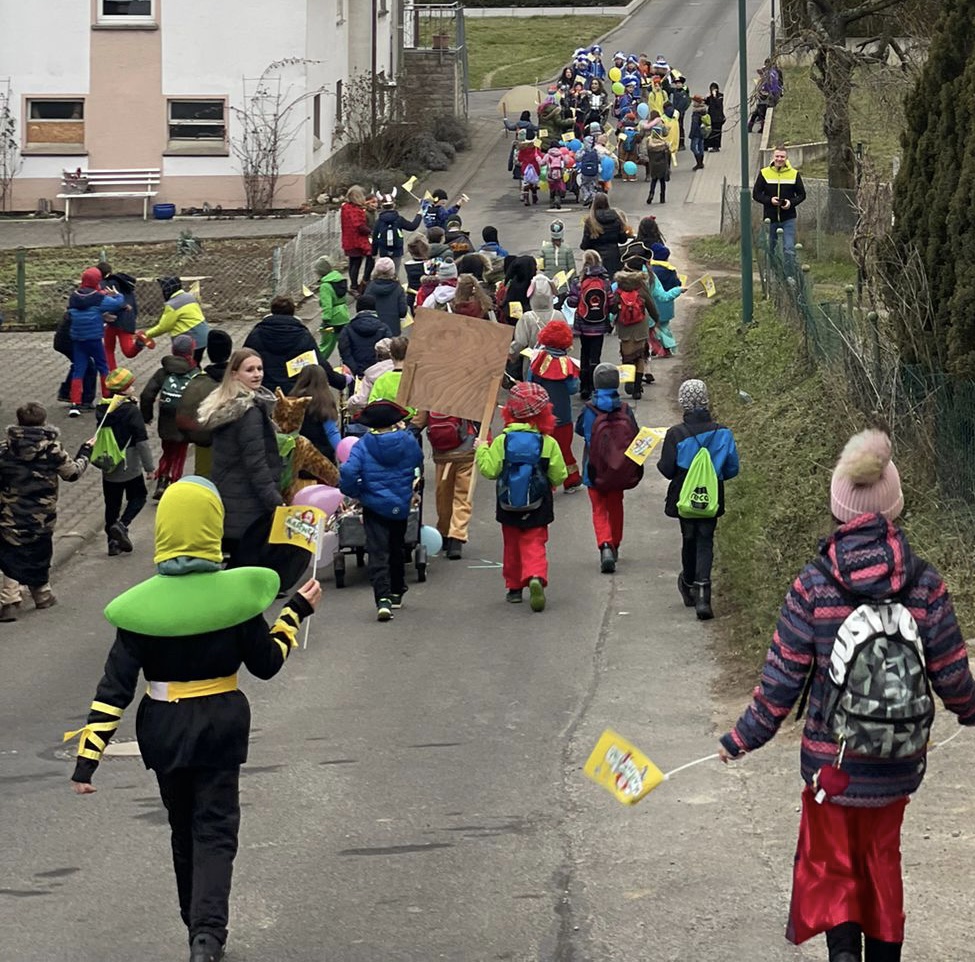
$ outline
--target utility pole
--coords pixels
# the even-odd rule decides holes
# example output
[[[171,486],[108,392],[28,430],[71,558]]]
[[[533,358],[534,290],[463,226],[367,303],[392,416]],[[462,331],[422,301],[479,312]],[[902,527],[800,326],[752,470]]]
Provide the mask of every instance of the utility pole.
[[[740,98],[740,123],[739,127],[741,179],[740,198],[741,266],[741,291],[742,325],[749,325],[753,319],[753,252],[751,222],[751,196],[749,170],[749,147],[747,125],[747,115],[749,107],[746,0],[738,0],[739,28],[739,76]]]
[[[770,40],[770,58],[774,59],[776,51],[776,17],[775,0],[771,0]]]

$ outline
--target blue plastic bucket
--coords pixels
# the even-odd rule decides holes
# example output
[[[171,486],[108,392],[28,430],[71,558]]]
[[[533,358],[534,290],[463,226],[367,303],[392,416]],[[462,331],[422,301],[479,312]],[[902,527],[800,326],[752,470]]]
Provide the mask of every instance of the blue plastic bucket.
[[[153,205],[152,211],[154,219],[161,220],[166,220],[174,218],[176,211],[176,205],[169,203],[159,203]]]

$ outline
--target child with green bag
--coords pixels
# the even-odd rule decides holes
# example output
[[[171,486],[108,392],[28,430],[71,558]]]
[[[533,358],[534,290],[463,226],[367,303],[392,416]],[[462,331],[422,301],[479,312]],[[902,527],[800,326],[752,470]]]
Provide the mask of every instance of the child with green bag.
[[[711,605],[711,572],[713,561],[713,543],[717,520],[724,512],[724,481],[734,478],[739,473],[739,457],[733,434],[730,429],[714,421],[709,410],[709,397],[706,384],[697,378],[683,381],[678,392],[678,403],[684,413],[682,423],[669,428],[664,438],[658,469],[670,482],[666,497],[665,514],[680,519],[682,539],[682,570],[678,577],[678,589],[686,607],[695,607],[698,620],[707,620],[713,617]]]

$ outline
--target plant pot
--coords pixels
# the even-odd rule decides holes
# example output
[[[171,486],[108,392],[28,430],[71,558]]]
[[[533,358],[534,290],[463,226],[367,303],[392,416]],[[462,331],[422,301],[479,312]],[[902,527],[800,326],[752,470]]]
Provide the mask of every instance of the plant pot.
[[[174,218],[176,211],[176,205],[171,203],[159,203],[153,205],[152,210],[154,219],[161,220],[168,220]]]
[[[432,38],[432,49],[449,49],[451,45],[451,39],[449,35],[434,35]]]

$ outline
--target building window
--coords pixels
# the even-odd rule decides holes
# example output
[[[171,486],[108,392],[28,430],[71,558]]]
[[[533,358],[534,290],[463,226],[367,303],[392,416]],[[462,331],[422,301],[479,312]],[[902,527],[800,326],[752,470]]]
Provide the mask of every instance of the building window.
[[[193,148],[225,148],[226,141],[225,100],[168,100],[168,149]]]
[[[316,94],[313,99],[313,135],[317,140],[321,141],[321,111],[322,99],[320,94]]]
[[[25,146],[29,148],[48,147],[83,148],[85,139],[84,110],[84,99],[28,99]]]
[[[154,0],[98,0],[98,23],[119,23],[150,22],[154,20]]]

